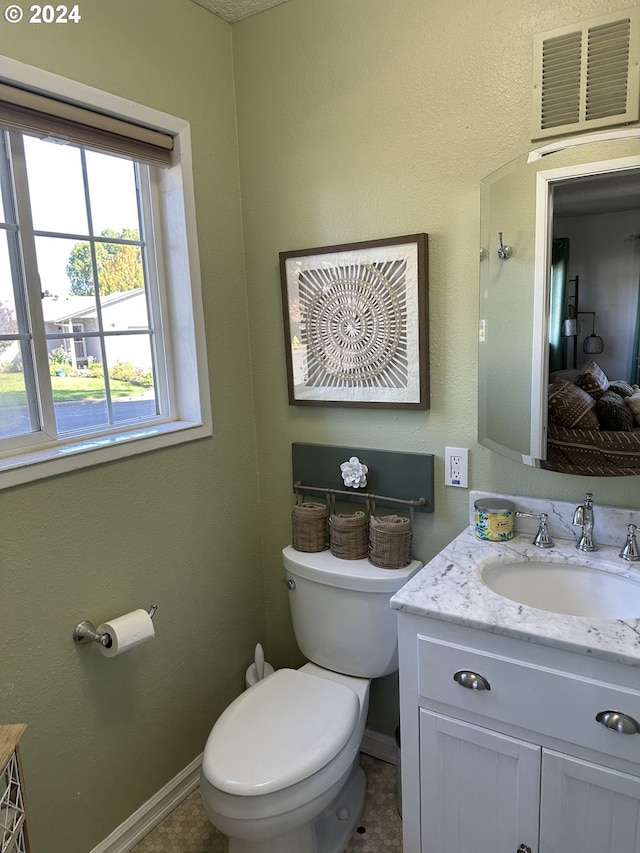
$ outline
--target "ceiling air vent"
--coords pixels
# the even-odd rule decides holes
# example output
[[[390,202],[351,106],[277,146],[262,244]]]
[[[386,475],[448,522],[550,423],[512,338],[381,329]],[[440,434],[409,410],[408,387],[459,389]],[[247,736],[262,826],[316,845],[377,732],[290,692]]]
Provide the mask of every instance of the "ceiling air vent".
[[[640,119],[640,11],[637,7],[628,11],[535,35],[534,45],[534,90],[532,139],[538,139],[629,123]]]

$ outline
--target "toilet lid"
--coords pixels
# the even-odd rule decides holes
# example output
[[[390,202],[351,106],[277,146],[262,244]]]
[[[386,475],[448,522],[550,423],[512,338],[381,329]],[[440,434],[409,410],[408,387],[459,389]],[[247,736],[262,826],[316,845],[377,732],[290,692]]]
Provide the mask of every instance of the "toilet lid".
[[[359,713],[359,701],[355,692],[345,685],[296,670],[280,669],[243,693],[225,710],[216,723],[207,741],[203,761],[203,773],[210,783],[220,790],[242,796],[260,795],[283,789],[298,782],[324,767],[344,746],[355,727]]]

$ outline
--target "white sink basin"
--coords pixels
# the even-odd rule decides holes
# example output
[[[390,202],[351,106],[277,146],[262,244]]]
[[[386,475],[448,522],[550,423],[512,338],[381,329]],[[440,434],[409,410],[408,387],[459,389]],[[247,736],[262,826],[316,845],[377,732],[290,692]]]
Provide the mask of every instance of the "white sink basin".
[[[626,577],[589,567],[557,562],[513,562],[488,565],[481,573],[482,582],[493,591],[514,602],[552,612],[585,617],[608,619],[629,619],[640,618],[640,582]]]

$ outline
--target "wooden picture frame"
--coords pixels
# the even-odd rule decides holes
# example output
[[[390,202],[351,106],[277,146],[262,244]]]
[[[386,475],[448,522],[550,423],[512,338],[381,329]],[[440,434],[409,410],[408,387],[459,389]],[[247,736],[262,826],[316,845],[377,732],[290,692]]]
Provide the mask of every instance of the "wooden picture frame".
[[[429,409],[428,296],[428,234],[414,234],[405,236],[285,252],[279,254],[289,400],[289,405]]]

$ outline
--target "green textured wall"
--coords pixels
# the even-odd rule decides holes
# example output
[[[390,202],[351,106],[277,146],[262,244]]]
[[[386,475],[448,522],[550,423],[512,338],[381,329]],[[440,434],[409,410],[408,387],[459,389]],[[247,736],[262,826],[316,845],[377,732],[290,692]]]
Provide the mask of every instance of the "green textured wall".
[[[444,446],[469,446],[471,487],[577,500],[589,486],[600,503],[639,507],[637,479],[595,481],[534,470],[476,445],[479,206],[479,181],[499,166],[529,151],[533,33],[633,6],[628,0],[460,0],[454,4],[435,0],[294,0],[234,25],[234,51],[251,343],[254,356],[256,415],[263,514],[266,594],[270,652],[277,660],[288,658],[292,640],[280,584],[279,546],[288,538],[288,485],[285,477],[291,440],[435,453],[436,513],[416,518],[416,556],[427,560],[466,525],[468,492],[443,486]],[[431,411],[415,412],[288,407],[277,261],[279,252],[425,231],[429,234],[431,373]],[[374,685],[369,725],[391,733],[397,711],[392,682],[388,690]]]
[[[0,24],[2,51],[15,58],[189,119],[192,123],[197,211],[215,428],[213,439],[0,492],[2,720],[29,722],[24,752],[37,853],[86,853],[198,754],[213,720],[238,689],[255,641],[266,639],[268,657],[276,667],[299,663],[281,578],[280,549],[290,539],[290,445],[293,440],[436,454],[436,512],[416,519],[416,555],[427,560],[466,525],[468,492],[442,486],[444,445],[471,446],[471,483],[474,487],[577,500],[589,485],[600,503],[639,507],[636,480],[587,480],[528,469],[475,445],[478,293],[479,180],[529,148],[531,33],[624,8],[629,0],[460,0],[454,5],[433,0],[294,0],[231,27],[188,0],[84,0],[82,24],[52,27]],[[278,271],[278,251],[418,232],[430,233],[431,410],[427,412],[298,408],[288,406]],[[70,642],[71,629],[80,618],[98,620],[153,601],[158,602],[157,640],[112,661]],[[373,686],[370,726],[391,733],[396,720],[395,680],[391,677]]]
[[[184,118],[191,122],[196,200],[214,422],[213,438],[0,492],[0,574],[2,585],[0,672],[2,683],[0,720],[28,722],[23,752],[35,853],[87,853],[201,752],[213,720],[240,690],[256,641],[266,639],[261,566],[260,516],[242,243],[230,26],[190,1],[91,0],[80,4],[82,19],[80,25],[0,25],[2,51],[14,58]],[[75,647],[70,636],[79,619],[101,620],[157,602],[156,639],[120,657],[106,660],[95,647]]]

